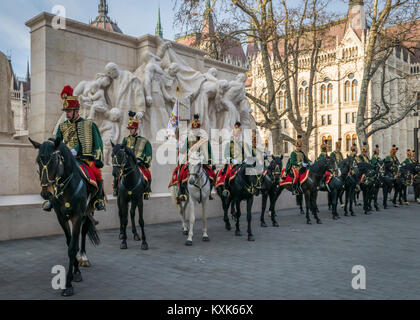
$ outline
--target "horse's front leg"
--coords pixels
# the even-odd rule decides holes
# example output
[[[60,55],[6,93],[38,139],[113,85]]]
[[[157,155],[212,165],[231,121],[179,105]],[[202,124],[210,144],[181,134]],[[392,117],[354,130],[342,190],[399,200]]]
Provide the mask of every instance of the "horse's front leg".
[[[265,222],[264,216],[266,208],[268,197],[268,192],[270,191],[264,191],[262,195],[262,206],[260,219],[260,223],[261,227],[267,227],[267,224]]]
[[[305,191],[304,195],[305,199],[306,212],[306,216],[307,224],[312,224],[312,220],[311,222],[309,211],[310,213],[310,205],[311,207],[309,191]]]
[[[77,255],[77,259],[80,267],[84,267],[86,268],[91,267],[91,265],[88,258],[86,254],[86,237],[88,230],[88,223],[89,223],[86,219],[85,222],[83,224],[81,234],[81,247],[80,251]]]
[[[135,219],[136,209],[137,208],[139,204],[137,199],[132,199],[131,203],[130,212],[131,223],[133,236],[135,241],[140,241],[140,237],[137,232]],[[140,194],[140,197],[142,197],[142,194]]]
[[[123,202],[122,196],[120,197],[119,195],[118,202],[119,200],[120,216],[120,237],[121,241],[120,248],[124,250],[128,248],[127,243],[127,237],[126,230],[128,223],[128,202],[124,201]]]
[[[389,187],[387,183],[385,182],[384,182],[382,187],[383,201],[383,208],[386,209],[387,209],[388,192],[388,187]]]
[[[76,256],[79,250],[79,239],[81,227],[82,219],[80,215],[76,215],[72,220],[72,233],[69,247],[68,248],[69,266],[66,278],[66,288],[62,290],[62,296],[72,296],[74,293],[72,284],[73,278],[76,282],[81,281],[81,274],[79,268],[78,270],[78,265],[77,261]]]
[[[355,192],[356,184],[354,184],[350,186],[349,199],[349,211],[351,215],[351,216],[355,216],[355,214],[353,208],[354,203],[353,199],[355,198]]]
[[[189,226],[189,230],[188,237],[185,243],[186,246],[192,246],[193,231],[195,220],[195,201],[191,199],[190,208]],[[192,198],[191,196],[190,198]]]
[[[203,224],[202,229],[203,227],[203,232],[202,241],[206,242],[210,241],[207,231],[207,219],[206,204],[206,200],[204,197],[204,200],[202,202],[202,222]]]
[[[247,225],[248,223],[247,229],[248,237],[248,241],[255,241],[254,237],[252,233],[251,227],[252,217],[252,210],[253,200],[253,196],[251,196],[251,197],[247,199]]]
[[[310,198],[312,203],[313,213],[314,216],[316,220],[317,224],[322,224],[322,222],[320,218],[318,217],[318,213],[319,211],[317,205],[317,197],[318,193],[317,191],[313,191],[311,196]]]
[[[229,231],[231,230],[231,226],[228,214],[229,213],[229,209],[231,202],[231,200],[227,198],[223,198],[222,196],[222,205],[224,213],[224,217],[223,219],[225,223],[225,229]]]
[[[274,192],[270,194],[270,206],[269,211],[270,209],[272,223],[273,227],[279,227],[279,225],[277,221],[276,222],[276,218],[275,205],[277,200],[280,194],[276,192]]]
[[[335,220],[339,219],[339,216],[337,211],[338,199],[338,192],[337,188],[334,187],[331,192],[332,207],[332,211],[333,219]]]
[[[236,208],[236,212],[235,216],[236,220],[236,227],[235,234],[236,236],[240,236],[242,235],[240,229],[240,224],[239,224],[241,213],[240,204],[240,200],[234,200],[234,203]]]
[[[141,194],[141,195],[138,202],[139,220],[139,224],[141,229],[142,236],[141,240],[142,239],[141,249],[144,250],[148,250],[148,244],[146,240],[145,230],[144,226],[145,226],[143,215],[144,210],[143,209],[144,205],[143,200],[143,194]]]

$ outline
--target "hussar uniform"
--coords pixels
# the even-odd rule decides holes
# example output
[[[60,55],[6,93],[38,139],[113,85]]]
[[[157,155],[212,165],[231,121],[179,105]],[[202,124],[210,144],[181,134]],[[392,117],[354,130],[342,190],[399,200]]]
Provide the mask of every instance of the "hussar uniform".
[[[311,162],[304,152],[300,150],[294,150],[291,154],[286,165],[282,178],[285,179],[287,174],[293,177],[293,181],[292,186],[293,191],[296,195],[298,193],[299,175],[299,171],[306,163],[306,165]],[[302,136],[298,136],[296,144],[297,147],[302,147],[303,143],[302,140]]]
[[[61,138],[81,165],[81,168],[92,184],[96,182],[97,191],[94,197],[94,205],[97,210],[105,210],[104,201],[103,182],[101,170],[103,166],[103,145],[99,129],[93,121],[84,119],[79,116],[77,118],[60,123],[56,134],[56,138]],[[62,91],[61,95],[63,106],[63,111],[72,110],[79,110],[80,106],[77,97],[73,96],[73,90],[70,86],[66,86]]]
[[[373,155],[370,162],[372,165],[376,165],[379,161],[381,161],[380,157],[379,156],[379,147],[377,144],[375,148],[373,151]]]
[[[411,151],[412,150],[407,150],[407,157],[402,163],[403,166],[408,165],[414,163],[412,160]]]
[[[390,152],[390,154],[386,157],[384,161],[389,163],[390,162],[391,162],[396,165],[399,165],[400,163],[399,159],[397,158],[396,153],[398,150],[394,144]]]
[[[341,139],[340,137],[336,143],[336,150],[331,153],[330,156],[335,158],[337,164],[341,162],[344,158],[341,152]]]
[[[365,141],[363,144],[361,155],[360,153],[356,159],[356,161],[359,163],[363,162],[366,163],[370,163],[370,160],[368,156],[367,155],[367,145]]]

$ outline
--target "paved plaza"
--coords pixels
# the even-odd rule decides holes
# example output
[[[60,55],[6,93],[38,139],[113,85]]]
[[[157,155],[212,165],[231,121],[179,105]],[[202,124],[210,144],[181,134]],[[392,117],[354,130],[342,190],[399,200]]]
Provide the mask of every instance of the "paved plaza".
[[[67,299],[420,299],[420,205],[411,203],[408,207],[394,208],[380,211],[368,216],[364,215],[358,206],[355,217],[343,217],[337,222],[333,220],[325,207],[321,208],[322,225],[305,225],[305,219],[294,210],[279,211],[280,228],[260,228],[257,214],[253,216],[253,228],[256,242],[248,242],[245,235],[246,231],[245,217],[241,217],[243,237],[235,237],[233,231],[226,231],[221,218],[210,219],[208,228],[211,242],[201,242],[201,221],[197,221],[195,241],[192,247],[185,247],[180,222],[146,226],[150,251],[140,251],[140,242],[134,242],[130,233],[127,251],[119,250],[118,230],[100,231],[102,244],[94,249],[89,242],[88,255],[93,265],[90,269],[82,269],[83,282],[74,284],[75,296]],[[64,299],[51,286],[51,267],[59,264],[67,266],[67,252],[63,235],[32,239],[0,242],[0,299]],[[351,272],[354,265],[363,265],[366,269],[366,290],[354,290],[351,285],[354,276]]]

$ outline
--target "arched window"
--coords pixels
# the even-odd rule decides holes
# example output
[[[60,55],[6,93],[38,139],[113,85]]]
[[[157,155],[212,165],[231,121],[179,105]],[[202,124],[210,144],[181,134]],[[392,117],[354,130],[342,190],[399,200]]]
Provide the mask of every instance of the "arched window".
[[[308,106],[309,102],[309,88],[307,88],[309,87],[305,88],[305,106]]]
[[[352,145],[355,144],[357,145],[357,136],[358,135],[354,134],[352,136]]]
[[[327,104],[331,104],[332,102],[333,89],[333,85],[332,84],[328,84],[327,95]]]
[[[345,84],[344,100],[345,102],[349,102],[350,100],[350,90],[351,84],[350,86],[350,81],[346,81]]]
[[[346,136],[346,150],[348,153],[351,149],[351,135],[349,134],[347,135]]]
[[[279,101],[278,104],[280,109],[283,109],[284,107],[284,95],[283,91],[280,91],[279,97]]]
[[[329,135],[327,140],[328,146],[328,151],[331,152],[332,152],[332,137],[330,136]]]
[[[357,80],[353,80],[352,85],[352,101],[357,101],[358,99],[358,84]]]
[[[304,92],[303,88],[300,88],[299,91],[298,105],[301,106],[303,106],[304,98]]]
[[[326,98],[326,86],[323,84],[321,87],[321,92],[320,96],[321,100],[321,104],[325,104]]]

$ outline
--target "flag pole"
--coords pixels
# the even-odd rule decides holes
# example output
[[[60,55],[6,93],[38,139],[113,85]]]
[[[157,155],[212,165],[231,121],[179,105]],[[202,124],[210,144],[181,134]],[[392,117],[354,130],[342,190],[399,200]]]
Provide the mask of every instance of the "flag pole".
[[[178,85],[176,89],[177,97],[176,99],[177,115],[176,129],[177,135],[177,151],[176,149],[177,155],[177,164],[179,167],[179,151],[180,153],[179,146],[180,130],[179,126],[180,122],[179,121],[179,103],[180,89]]]

